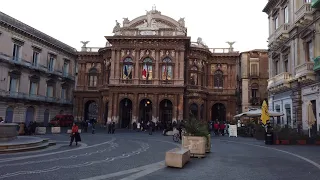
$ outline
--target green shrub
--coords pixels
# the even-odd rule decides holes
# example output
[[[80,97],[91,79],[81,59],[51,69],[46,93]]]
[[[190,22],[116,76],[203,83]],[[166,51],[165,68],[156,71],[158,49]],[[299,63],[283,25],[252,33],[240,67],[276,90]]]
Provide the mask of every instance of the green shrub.
[[[189,118],[189,119],[184,121],[184,125],[186,133],[186,135],[193,136],[198,136],[207,137],[209,135],[208,126],[207,122],[198,120],[194,117]]]

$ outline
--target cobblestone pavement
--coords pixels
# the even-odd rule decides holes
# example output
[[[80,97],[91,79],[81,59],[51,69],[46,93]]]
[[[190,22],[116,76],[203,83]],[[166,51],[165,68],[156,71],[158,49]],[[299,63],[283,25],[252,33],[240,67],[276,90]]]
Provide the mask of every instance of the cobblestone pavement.
[[[4,179],[25,180],[33,179],[46,180],[95,180],[105,179],[112,180],[121,179],[132,180],[136,179],[155,180],[172,179],[176,180],[180,179],[186,180],[217,179],[232,180],[236,179],[247,180],[281,180],[299,180],[303,179],[314,180],[319,179],[320,175],[320,157],[319,153],[320,147],[316,146],[265,146],[263,142],[245,138],[213,137],[212,144],[212,152],[202,159],[193,159],[182,169],[166,168],[163,163],[165,152],[180,145],[173,142],[172,137],[162,136],[159,132],[151,136],[144,132],[122,131],[118,131],[112,135],[100,130],[96,134],[82,133],[82,145],[69,147],[68,142],[69,138],[68,134],[50,135],[43,136],[57,141],[56,147],[38,151],[6,155],[0,155],[0,180]]]

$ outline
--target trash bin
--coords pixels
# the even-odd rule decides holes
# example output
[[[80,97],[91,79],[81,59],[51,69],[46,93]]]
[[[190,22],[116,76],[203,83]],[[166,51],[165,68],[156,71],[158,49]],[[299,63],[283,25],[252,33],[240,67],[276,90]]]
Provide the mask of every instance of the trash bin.
[[[273,145],[273,133],[271,132],[267,132],[265,135],[265,144],[268,145]]]

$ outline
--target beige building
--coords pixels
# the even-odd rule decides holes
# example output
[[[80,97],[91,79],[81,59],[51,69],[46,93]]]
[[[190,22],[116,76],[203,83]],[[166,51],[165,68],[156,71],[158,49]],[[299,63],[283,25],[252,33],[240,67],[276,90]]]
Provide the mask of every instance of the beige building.
[[[261,108],[262,101],[268,98],[267,85],[267,81],[269,77],[268,70],[268,54],[267,50],[256,49],[251,51],[243,52],[240,55],[238,68],[238,89],[241,105],[240,111],[245,112],[252,108]]]
[[[277,124],[288,125],[294,128],[308,130],[307,124],[306,107],[307,101],[311,101],[313,105],[314,113],[317,119],[316,125],[312,127],[314,133],[319,129],[320,122],[319,111],[320,107],[319,90],[315,92],[308,91],[304,89],[317,89],[316,87],[312,88],[319,80],[315,71],[320,68],[314,63],[319,61],[320,51],[320,13],[318,5],[318,1],[304,0],[269,0],[263,11],[269,15],[269,78],[268,82],[269,98],[269,108],[276,111],[283,112],[285,115],[277,120]]]
[[[72,114],[72,92],[74,88],[75,80],[75,49],[35,29],[1,12],[0,13],[0,117],[2,117],[8,122],[24,122],[28,123],[33,120],[46,123],[57,114]]]

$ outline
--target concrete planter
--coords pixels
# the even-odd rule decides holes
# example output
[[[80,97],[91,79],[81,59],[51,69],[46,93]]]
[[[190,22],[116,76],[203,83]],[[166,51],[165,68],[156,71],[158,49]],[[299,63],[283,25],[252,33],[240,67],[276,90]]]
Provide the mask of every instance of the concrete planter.
[[[61,127],[51,127],[51,133],[56,134],[61,133]]]
[[[36,134],[42,135],[46,134],[46,127],[36,127]]]
[[[206,137],[196,136],[183,136],[182,141],[182,147],[190,150],[190,152],[191,156],[196,157],[205,157],[206,151],[206,144],[207,142]]]
[[[14,123],[1,123],[0,126],[0,141],[5,141],[12,140],[16,138],[17,138],[18,133],[17,128],[18,124]]]
[[[211,135],[209,134],[206,139],[206,153],[210,153],[211,151]]]
[[[69,134],[71,134],[72,130],[70,129],[68,129],[67,132]],[[80,129],[78,129],[78,133],[81,133],[83,131]]]

